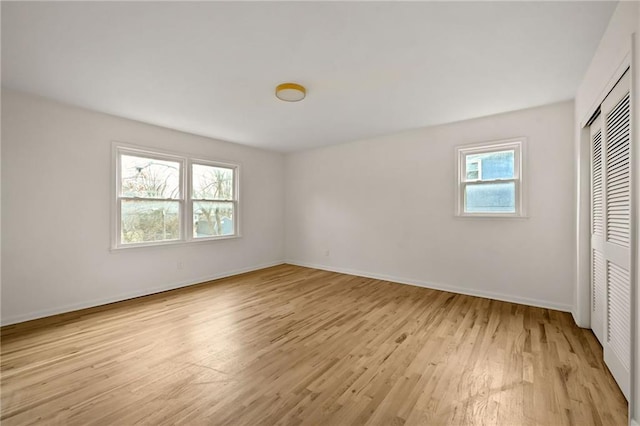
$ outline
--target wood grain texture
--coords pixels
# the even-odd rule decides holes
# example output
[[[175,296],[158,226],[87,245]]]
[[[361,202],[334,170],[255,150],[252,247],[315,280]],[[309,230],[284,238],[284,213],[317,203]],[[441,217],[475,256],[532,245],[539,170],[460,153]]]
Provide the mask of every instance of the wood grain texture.
[[[182,289],[2,328],[1,389],[2,406],[0,417],[3,425],[49,424],[85,425],[94,424],[205,424],[442,425],[627,425],[627,404],[602,361],[602,350],[590,330],[579,329],[567,313],[288,265],[284,265]]]

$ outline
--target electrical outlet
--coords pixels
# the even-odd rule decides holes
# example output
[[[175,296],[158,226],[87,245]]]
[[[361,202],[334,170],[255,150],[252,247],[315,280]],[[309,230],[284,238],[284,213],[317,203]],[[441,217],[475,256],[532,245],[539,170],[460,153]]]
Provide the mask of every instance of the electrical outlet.
[[[324,251],[325,258],[326,257],[330,256],[330,249],[329,251],[328,249]]]

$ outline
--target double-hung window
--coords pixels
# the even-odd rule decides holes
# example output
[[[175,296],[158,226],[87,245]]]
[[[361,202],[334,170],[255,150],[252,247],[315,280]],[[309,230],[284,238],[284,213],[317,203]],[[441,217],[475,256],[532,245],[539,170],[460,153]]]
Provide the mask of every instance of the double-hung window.
[[[118,239],[119,245],[125,245],[145,243],[150,244],[162,242],[182,240],[183,235],[182,212],[184,208],[183,174],[184,162],[181,158],[135,151],[124,151],[120,150],[118,154],[118,195],[117,206],[119,221]]]
[[[456,214],[460,216],[503,217],[519,217],[524,216],[522,165],[522,158],[524,138],[495,142],[479,145],[465,146],[456,148],[457,166],[457,199]]]
[[[126,146],[114,146],[116,169],[116,204],[114,218],[114,248],[119,248],[167,244],[225,238],[238,236],[238,166],[191,158],[187,156],[168,154]]]
[[[235,221],[237,206],[236,198],[235,167],[221,164],[193,162],[191,166],[191,203],[193,215],[193,238],[209,238],[219,236],[229,236],[235,234]]]

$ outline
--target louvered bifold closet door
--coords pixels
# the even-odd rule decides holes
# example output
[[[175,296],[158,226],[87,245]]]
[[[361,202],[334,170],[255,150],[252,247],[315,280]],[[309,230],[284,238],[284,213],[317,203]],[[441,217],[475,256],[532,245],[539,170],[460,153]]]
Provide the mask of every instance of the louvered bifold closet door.
[[[603,169],[602,122],[601,114],[593,122],[590,127],[591,151],[591,327],[599,341],[603,344],[605,339],[604,332],[606,304],[606,264],[604,258],[604,210],[603,187],[604,182]]]
[[[606,149],[607,191],[606,195],[607,207],[607,224],[606,229],[607,241],[628,248],[630,237],[630,151],[630,122],[629,93],[606,116],[606,123],[607,145]]]
[[[605,341],[603,345],[605,361],[625,396],[629,399],[630,387],[631,339],[631,250],[631,141],[630,79],[628,71],[601,105],[602,114],[602,150],[604,157],[603,213],[605,240],[603,250],[606,274]],[[597,268],[603,268],[601,263]]]

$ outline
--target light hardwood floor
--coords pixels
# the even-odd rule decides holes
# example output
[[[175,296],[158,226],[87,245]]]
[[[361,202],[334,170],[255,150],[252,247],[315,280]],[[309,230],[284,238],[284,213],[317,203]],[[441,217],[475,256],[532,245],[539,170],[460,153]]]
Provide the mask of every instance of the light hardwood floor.
[[[198,424],[431,425],[473,425],[477,424],[522,425],[627,425],[627,403],[602,362],[602,351],[592,332],[578,328],[566,313],[287,265],[283,265],[201,285],[2,328],[1,371],[2,425],[33,424]]]

